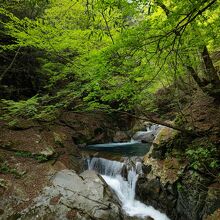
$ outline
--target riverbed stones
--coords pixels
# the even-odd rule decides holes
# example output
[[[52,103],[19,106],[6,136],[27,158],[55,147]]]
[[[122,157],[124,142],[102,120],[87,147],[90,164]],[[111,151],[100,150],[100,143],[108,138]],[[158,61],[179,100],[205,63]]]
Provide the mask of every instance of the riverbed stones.
[[[121,219],[120,210],[120,206],[112,197],[107,185],[103,182],[101,178],[93,171],[86,171],[79,175],[72,170],[62,170],[57,173],[51,180],[51,186],[45,187],[41,195],[36,198],[31,206],[24,210],[21,214],[20,220],[49,219],[73,219],[80,220],[84,219],[86,220],[95,219],[104,220],[108,219],[112,219],[116,220]]]

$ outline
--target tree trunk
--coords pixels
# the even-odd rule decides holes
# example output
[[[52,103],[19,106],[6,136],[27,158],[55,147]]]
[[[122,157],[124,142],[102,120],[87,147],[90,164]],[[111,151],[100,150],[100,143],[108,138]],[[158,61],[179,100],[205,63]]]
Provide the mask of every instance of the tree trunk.
[[[210,57],[208,50],[206,46],[204,46],[202,54],[203,61],[204,61],[206,77],[208,81],[216,87],[216,86],[220,86],[220,80],[218,76],[217,72],[214,66],[211,58]]]
[[[194,69],[194,68],[190,66],[186,66],[187,69],[189,73],[193,78],[200,88],[203,90],[204,83],[202,81],[199,77],[198,75]]]

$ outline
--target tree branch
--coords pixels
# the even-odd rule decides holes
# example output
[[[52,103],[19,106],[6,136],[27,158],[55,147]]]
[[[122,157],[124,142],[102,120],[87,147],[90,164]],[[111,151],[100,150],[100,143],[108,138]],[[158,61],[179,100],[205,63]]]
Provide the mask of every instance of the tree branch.
[[[158,0],[154,2],[156,3],[154,4],[156,4],[163,9],[163,10],[166,14],[167,18],[169,16],[170,12],[170,11],[163,2],[162,2]]]
[[[108,109],[102,108],[100,109],[106,110],[112,112],[114,112],[124,114],[136,119],[143,120],[147,120],[153,123],[165,126],[181,132],[185,134],[192,135],[198,135],[197,132],[190,130],[187,129],[183,127],[180,127],[166,121],[164,121],[158,117],[153,113],[150,112],[140,113],[144,116],[138,116],[128,112],[117,109]]]
[[[113,44],[114,44],[114,40],[110,30],[110,28],[107,21],[103,11],[102,10],[101,14],[103,18],[106,25],[106,26],[108,33],[109,37],[110,37]]]
[[[217,0],[213,0],[203,8],[197,11],[197,12],[193,17],[193,13],[197,10],[195,9],[194,9],[186,15],[186,17],[181,20],[176,26],[173,31],[173,32],[177,31],[175,32],[179,32],[185,27],[197,18],[197,16],[201,15],[201,14],[209,8],[216,2],[217,2]],[[188,21],[182,25],[180,27],[180,24],[184,22],[188,17]],[[205,4],[208,1],[204,1]]]

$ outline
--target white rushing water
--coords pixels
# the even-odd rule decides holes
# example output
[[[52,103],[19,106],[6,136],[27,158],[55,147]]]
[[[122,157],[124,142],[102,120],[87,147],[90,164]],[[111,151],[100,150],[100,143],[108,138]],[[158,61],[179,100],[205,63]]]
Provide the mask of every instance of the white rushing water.
[[[101,158],[93,158],[90,160],[88,160],[88,168],[91,170],[95,170],[102,175],[103,178],[106,182],[115,192],[119,199],[122,203],[122,207],[126,214],[130,216],[136,216],[141,219],[147,217],[147,216],[151,217],[155,220],[169,220],[169,218],[164,214],[155,209],[151,206],[147,206],[139,201],[135,199],[135,189],[138,175],[135,168],[141,164],[137,162],[136,167],[132,167],[127,171],[127,179],[124,178],[123,172],[125,164],[115,161],[113,161]]]

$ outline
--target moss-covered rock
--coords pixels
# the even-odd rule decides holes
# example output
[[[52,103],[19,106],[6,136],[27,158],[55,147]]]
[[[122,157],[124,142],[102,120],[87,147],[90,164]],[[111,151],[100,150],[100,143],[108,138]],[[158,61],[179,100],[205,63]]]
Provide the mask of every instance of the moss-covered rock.
[[[187,163],[186,161],[182,162],[181,160],[181,162],[175,158],[167,158],[164,160],[157,160],[150,157],[146,155],[144,158],[143,163],[146,166],[151,166],[151,171],[148,175],[148,177],[149,179],[158,178],[156,177],[160,178],[161,183],[165,184],[164,185],[169,182],[170,183],[172,184],[177,181],[179,177],[183,174],[185,167],[186,169]]]
[[[168,150],[170,143],[172,143],[178,133],[174,129],[163,126],[162,126],[156,136],[151,147],[151,149],[149,153],[153,158],[164,159],[165,157],[165,155]]]
[[[174,138],[177,133],[174,129],[168,127],[162,126],[155,138],[153,142],[154,145],[159,145],[163,142],[167,142],[169,140]]]

